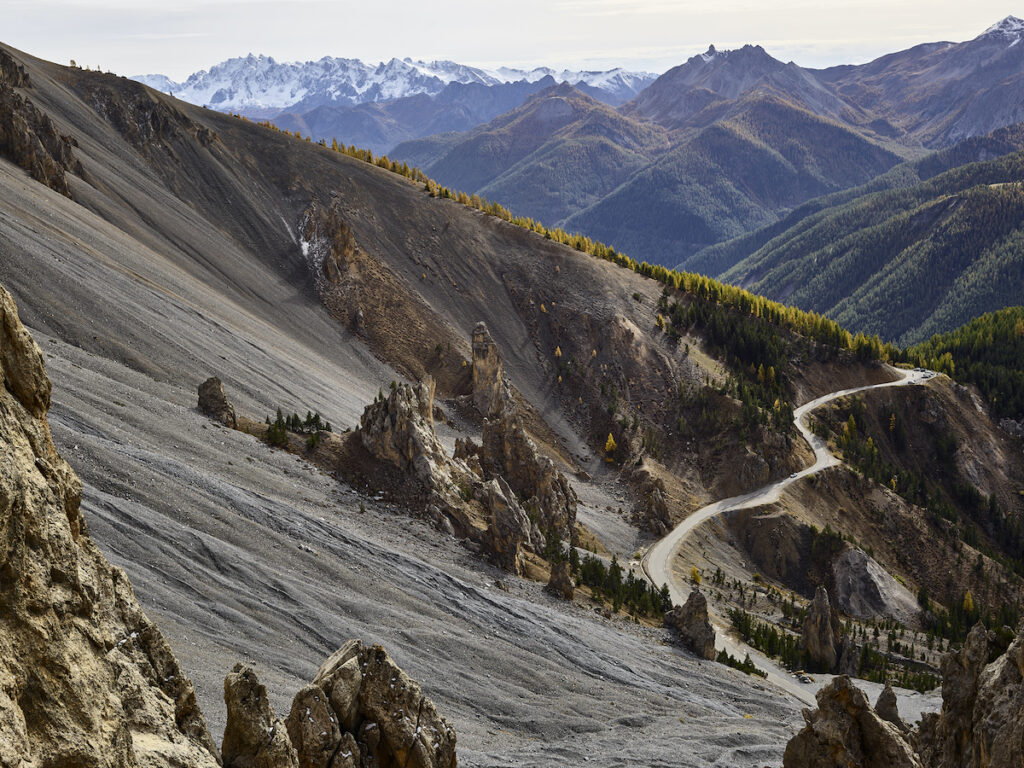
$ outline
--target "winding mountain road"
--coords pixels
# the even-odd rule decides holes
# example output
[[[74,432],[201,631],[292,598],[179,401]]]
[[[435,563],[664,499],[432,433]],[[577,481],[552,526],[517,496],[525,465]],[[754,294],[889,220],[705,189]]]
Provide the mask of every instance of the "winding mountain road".
[[[785,488],[804,477],[841,463],[830,451],[825,441],[810,431],[806,417],[811,411],[833,400],[870,389],[919,384],[934,375],[928,371],[912,371],[890,368],[899,378],[893,381],[841,390],[824,395],[801,406],[794,411],[794,425],[814,451],[815,460],[812,465],[799,472],[746,494],[717,501],[694,512],[648,550],[641,562],[641,567],[649,580],[656,586],[667,584],[674,604],[683,604],[689,596],[690,587],[674,575],[672,565],[686,539],[699,525],[716,516],[729,511],[775,503]],[[718,617],[712,616],[711,620],[716,632],[716,648],[723,649],[741,659],[747,652],[756,665],[768,673],[767,680],[804,703],[814,705],[815,686],[799,683],[791,674],[763,655],[727,634],[727,627]]]

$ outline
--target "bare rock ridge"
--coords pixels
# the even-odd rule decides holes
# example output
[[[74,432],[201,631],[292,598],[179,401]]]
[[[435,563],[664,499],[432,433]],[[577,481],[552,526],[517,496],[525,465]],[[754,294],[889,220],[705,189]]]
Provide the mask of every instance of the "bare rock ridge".
[[[715,632],[710,623],[706,598],[699,589],[693,589],[684,605],[677,605],[665,618],[666,624],[675,629],[685,645],[701,658],[708,660],[715,660]]]
[[[418,384],[394,383],[389,394],[381,394],[364,410],[357,433],[363,449],[376,461],[394,467],[407,480],[405,494],[408,501],[423,500],[440,526],[475,541],[498,566],[520,575],[523,571],[523,549],[539,552],[549,531],[575,542],[577,499],[573,488],[551,459],[540,454],[535,443],[527,434],[511,392],[501,377],[502,366],[498,350],[482,322],[473,332],[473,365],[474,397],[490,409],[483,423],[481,446],[468,439],[457,438],[453,457],[449,457],[437,436],[433,422],[434,382],[429,376]],[[419,490],[410,493],[410,484]]]
[[[216,377],[211,377],[202,383],[198,389],[198,407],[201,412],[219,422],[226,427],[236,429],[238,425],[234,408],[226,398],[221,380]]]
[[[420,483],[428,493],[444,494],[454,481],[452,463],[436,436],[433,419],[434,382],[429,377],[415,386],[405,383],[395,384],[388,395],[380,395],[365,409],[360,421],[359,434],[366,450],[378,460],[388,463]]]
[[[1019,631],[1016,638],[1002,655],[988,663],[995,636],[980,624],[972,628],[960,652],[946,654],[941,663],[943,706],[940,714],[929,713],[923,717],[917,737],[918,748],[924,764],[938,768],[1018,768],[1024,761],[1024,632]]]
[[[50,118],[42,112],[27,98],[14,90],[30,88],[30,80],[23,67],[4,51],[0,51],[0,155],[9,159],[25,170],[36,180],[66,196],[71,197],[65,173],[67,171],[83,176],[82,166],[72,153],[73,141],[58,132]]]
[[[0,649],[0,765],[179,766],[215,766],[220,762],[192,687],[160,631],[144,614],[123,571],[109,564],[90,537],[80,510],[81,482],[54,448],[46,418],[51,390],[41,351],[21,324],[12,297],[0,287],[0,369],[4,385],[0,393]]]
[[[869,706],[866,696],[844,676],[839,676],[817,694],[818,710],[804,710],[806,725],[785,747],[784,768],[813,768],[842,765],[875,766],[926,766],[930,768],[1019,768],[1024,762],[1024,624],[1005,652],[989,662],[996,636],[979,623],[971,630],[962,648],[942,657],[942,712],[924,714],[915,732],[899,716],[891,688],[884,689],[874,710]]]

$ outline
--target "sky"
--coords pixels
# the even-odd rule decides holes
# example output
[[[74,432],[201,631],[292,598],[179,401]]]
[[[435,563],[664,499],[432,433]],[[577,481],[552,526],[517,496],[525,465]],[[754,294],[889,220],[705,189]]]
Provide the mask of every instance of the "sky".
[[[147,0],[0,0],[0,41],[38,57],[128,75],[160,73],[177,80],[233,56],[263,53],[281,61],[318,59],[326,55],[376,62],[392,58],[447,59],[470,65],[604,69],[618,66],[660,73],[713,45],[722,50],[756,42],[777,58],[812,67],[861,62],[923,42],[970,39],[1009,14],[1024,16],[1024,9],[986,0],[674,0],[476,0],[472,2],[445,0]]]

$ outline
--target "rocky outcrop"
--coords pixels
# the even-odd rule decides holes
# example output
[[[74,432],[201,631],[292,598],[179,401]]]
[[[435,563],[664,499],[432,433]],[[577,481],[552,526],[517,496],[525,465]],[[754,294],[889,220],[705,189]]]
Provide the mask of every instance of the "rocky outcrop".
[[[321,667],[311,684],[298,691],[285,724],[301,768],[456,768],[455,732],[414,681],[409,678],[379,645],[364,649],[360,641],[350,641],[333,654]]]
[[[211,377],[198,386],[198,407],[201,412],[225,426],[233,429],[237,429],[237,421],[235,411],[232,405],[226,398],[221,380],[216,377]]]
[[[66,170],[82,176],[82,166],[72,153],[73,141],[59,133],[50,118],[42,112],[26,97],[16,92],[15,88],[29,88],[29,79],[23,68],[6,52],[0,50],[0,155],[7,158],[28,172],[32,178],[70,198],[70,191],[65,174]]]
[[[922,764],[897,727],[881,718],[870,705],[866,695],[845,676],[838,676],[828,685],[819,690],[816,697],[818,706],[816,710],[803,709],[806,726],[786,745],[783,761],[784,768],[835,768],[839,767],[878,768],[921,768]]]
[[[224,768],[298,768],[298,760],[283,721],[275,717],[269,703],[266,689],[259,681],[252,667],[244,664],[237,664],[225,678],[224,695],[227,717],[221,751]]]
[[[473,395],[476,406],[483,416],[482,445],[478,451],[484,479],[502,477],[516,494],[525,501],[523,505],[543,529],[552,530],[575,541],[577,497],[569,482],[550,459],[539,454],[536,445],[526,432],[516,404],[503,378],[500,354],[484,323],[480,321],[474,329],[472,340],[473,354]]]
[[[472,373],[473,401],[481,416],[487,417],[510,399],[503,378],[502,360],[496,344],[492,339],[485,323],[481,321],[477,323],[472,334]]]
[[[875,704],[875,711],[882,719],[896,726],[903,735],[909,734],[911,729],[903,719],[899,715],[897,699],[896,695],[890,684],[887,681]]]
[[[879,564],[862,550],[855,547],[846,547],[832,562],[832,578],[834,602],[844,614],[861,619],[880,617],[892,618],[905,625],[913,624],[920,611],[916,598],[907,588],[898,582]]]
[[[833,671],[838,667],[843,647],[841,625],[835,609],[831,604],[827,590],[822,586],[818,586],[803,623],[801,639],[804,647],[816,671]]]
[[[664,536],[673,527],[673,523],[665,493],[664,482],[659,478],[655,477],[645,465],[642,465],[633,472],[632,477],[639,499],[634,507],[633,516],[635,524],[650,531],[658,537]]]
[[[572,600],[574,596],[574,583],[569,562],[565,560],[552,564],[550,577],[545,590],[565,600]]]
[[[572,538],[575,534],[577,496],[568,481],[550,458],[540,455],[534,443],[527,434],[512,402],[508,402],[484,421],[482,439],[481,462],[485,478],[503,477],[515,493],[526,500],[523,506],[534,514],[539,524],[546,529],[553,529],[561,535]]]
[[[712,661],[716,656],[715,645],[715,633],[710,623],[706,598],[698,589],[693,589],[683,606],[675,606],[665,619],[666,624],[676,630],[685,645],[701,658]]]
[[[532,546],[531,535],[531,523],[528,516],[516,499],[515,494],[504,480],[499,477],[486,482],[477,494],[483,504],[487,514],[487,528],[482,537],[484,549],[495,564],[504,569],[520,575],[523,569],[523,557],[522,550],[524,546]]]
[[[947,654],[941,662],[943,707],[941,713],[923,715],[918,735],[918,746],[923,763],[936,768],[1019,768],[1024,762],[1024,632],[1020,633],[1003,654],[989,665],[988,660],[994,636],[980,624],[972,629],[960,651]]]
[[[430,377],[414,386],[404,383],[393,385],[389,394],[379,396],[365,409],[360,421],[359,434],[363,447],[376,459],[390,464],[408,477],[416,480],[428,489],[440,492],[446,490],[451,483],[450,462],[435,433],[433,419],[434,382]]]
[[[192,688],[160,631],[144,614],[124,573],[106,560],[90,537],[79,507],[82,487],[73,470],[55,451],[46,418],[51,390],[41,352],[20,322],[12,297],[0,287],[0,489],[0,766],[191,766],[218,766],[219,758]]]

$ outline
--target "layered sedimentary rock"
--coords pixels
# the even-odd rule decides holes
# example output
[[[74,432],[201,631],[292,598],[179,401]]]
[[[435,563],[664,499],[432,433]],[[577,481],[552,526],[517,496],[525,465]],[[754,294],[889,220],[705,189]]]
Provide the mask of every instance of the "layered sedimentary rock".
[[[46,417],[51,390],[41,352],[19,320],[11,295],[0,289],[0,534],[0,766],[216,766],[220,762],[192,688],[160,631],[144,614],[124,573],[105,559],[90,537],[79,508],[82,487],[78,477],[54,449]]]

